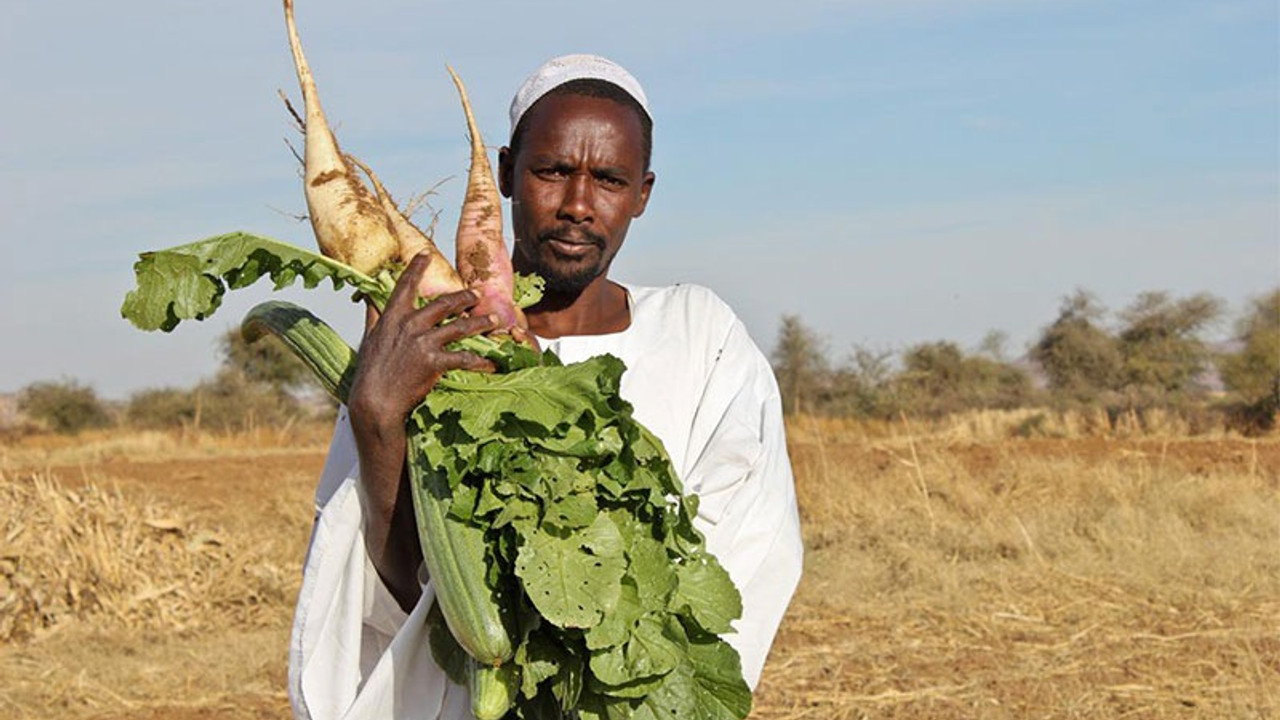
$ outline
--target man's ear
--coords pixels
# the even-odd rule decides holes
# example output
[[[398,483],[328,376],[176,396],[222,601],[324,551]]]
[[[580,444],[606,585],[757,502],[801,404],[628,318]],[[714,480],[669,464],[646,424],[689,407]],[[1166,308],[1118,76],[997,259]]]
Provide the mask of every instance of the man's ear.
[[[505,146],[500,148],[498,156],[498,176],[499,190],[504,197],[510,198],[512,193],[513,159],[509,148]]]
[[[650,171],[645,173],[640,189],[640,201],[636,210],[632,215],[633,218],[638,218],[643,214],[647,206],[651,192],[656,181],[656,177],[654,173]]]

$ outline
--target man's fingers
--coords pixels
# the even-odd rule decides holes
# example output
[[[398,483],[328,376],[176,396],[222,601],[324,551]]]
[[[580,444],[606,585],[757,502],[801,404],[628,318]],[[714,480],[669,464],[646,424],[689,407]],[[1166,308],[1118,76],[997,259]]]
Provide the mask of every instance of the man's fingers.
[[[491,315],[460,318],[439,327],[433,334],[433,339],[443,345],[468,337],[481,334],[493,329],[497,324],[497,318]]]
[[[487,373],[491,373],[496,372],[497,368],[492,362],[473,353],[467,352],[451,352],[446,354],[448,369],[468,370]]]
[[[369,334],[377,323],[381,314],[374,305],[371,300],[366,299],[365,304],[365,316],[364,337],[367,338]]]
[[[447,318],[458,315],[475,304],[478,300],[478,296],[474,291],[468,290],[460,291],[439,296],[417,311],[414,318],[414,324],[432,327],[438,325]]]
[[[529,345],[539,352],[541,351],[540,344],[536,336],[531,333],[524,327],[518,325],[511,328],[510,332],[513,338],[517,341]]]
[[[418,285],[431,261],[431,256],[427,253],[420,253],[412,258],[396,283],[388,299],[385,309],[389,311],[395,308],[399,308],[407,303],[407,308],[412,308],[412,302],[416,296]]]

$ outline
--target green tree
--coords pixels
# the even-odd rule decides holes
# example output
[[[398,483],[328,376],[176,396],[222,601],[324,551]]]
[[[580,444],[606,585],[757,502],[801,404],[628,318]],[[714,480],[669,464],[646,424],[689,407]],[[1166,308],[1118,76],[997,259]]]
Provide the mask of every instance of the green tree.
[[[238,328],[232,328],[219,337],[219,351],[224,369],[241,374],[248,382],[265,384],[281,394],[317,387],[309,368],[280,341],[272,335],[267,335],[252,343],[245,340]]]
[[[894,354],[890,351],[874,350],[856,345],[845,363],[831,374],[831,402],[833,411],[841,414],[867,418],[892,418],[897,412],[896,394],[893,385],[894,374],[891,360]]]
[[[42,423],[55,432],[66,434],[75,434],[83,430],[108,426],[111,422],[110,415],[92,387],[71,379],[66,379],[59,381],[45,381],[29,384],[19,392],[18,409],[31,418]]]
[[[960,347],[951,341],[938,341],[914,345],[902,353],[902,369],[895,381],[904,409],[916,414],[935,416],[957,411],[963,407],[961,396],[964,373],[963,365],[964,357]]]
[[[191,391],[195,402],[195,417],[193,422],[196,426],[221,430],[250,430],[260,427],[279,427],[306,417],[307,413],[294,396],[264,382],[251,380],[235,369],[225,367],[213,377],[202,381]]]
[[[1044,329],[1030,352],[1030,356],[1042,369],[1052,390],[1061,398],[1081,402],[1089,402],[1097,399],[1106,392],[1118,388],[1122,382],[1124,361],[1116,338],[1101,325],[1106,312],[1094,295],[1083,289],[1063,298],[1057,319]]]
[[[1272,413],[1280,409],[1280,287],[1266,295],[1253,299],[1246,313],[1236,324],[1236,338],[1240,345],[1239,350],[1222,356],[1219,360],[1219,368],[1225,385],[1246,403],[1252,405],[1269,405]]]
[[[1009,408],[1025,404],[1031,397],[1031,379],[1021,370],[994,358],[981,355],[967,355],[955,342],[939,341],[915,345],[903,354],[903,369],[896,379],[902,404],[912,412],[936,416],[968,409]]]
[[[980,355],[970,355],[964,361],[963,401],[966,408],[999,409],[1011,409],[1028,405],[1034,398],[1034,390],[1031,378],[1026,371],[1003,360]]]
[[[779,385],[784,411],[789,413],[816,410],[816,400],[827,381],[829,370],[824,341],[817,333],[808,327],[795,315],[784,315],[781,320],[778,336],[772,355],[773,366]]]
[[[991,359],[1002,363],[1007,361],[1006,352],[1006,346],[1008,342],[1008,334],[1001,330],[993,329],[988,331],[980,342],[978,348],[977,353]]]
[[[1130,306],[1120,313],[1122,324],[1118,337],[1119,346],[1124,362],[1124,380],[1131,390],[1164,394],[1185,392],[1193,389],[1195,377],[1205,369],[1210,359],[1210,352],[1200,336],[1222,314],[1223,304],[1221,300],[1208,294],[1202,293],[1181,299],[1173,299],[1166,291],[1142,292]]]

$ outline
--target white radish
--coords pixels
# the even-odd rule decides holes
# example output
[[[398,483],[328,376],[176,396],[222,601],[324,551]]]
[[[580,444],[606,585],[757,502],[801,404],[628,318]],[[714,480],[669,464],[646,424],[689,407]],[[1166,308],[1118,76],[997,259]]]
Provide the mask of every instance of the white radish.
[[[304,56],[294,18],[293,0],[283,1],[290,44],[304,101],[305,113],[304,186],[310,220],[321,252],[366,274],[375,276],[384,270],[396,271],[420,252],[432,254],[432,260],[418,291],[421,296],[430,297],[464,288],[461,279],[431,240],[405,217],[371,171],[353,158],[342,153],[324,115],[313,76]],[[364,169],[377,192],[371,192],[357,175],[356,164]]]

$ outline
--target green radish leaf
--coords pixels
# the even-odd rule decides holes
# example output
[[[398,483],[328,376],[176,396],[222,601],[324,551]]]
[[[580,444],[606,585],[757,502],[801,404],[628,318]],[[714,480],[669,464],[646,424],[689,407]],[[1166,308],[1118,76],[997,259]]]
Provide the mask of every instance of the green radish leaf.
[[[495,492],[493,488],[494,482],[484,482],[479,494],[474,511],[474,516],[479,517],[486,517],[501,511],[506,506],[506,502],[499,496]]]
[[[640,603],[647,609],[652,610],[666,607],[672,591],[677,585],[676,567],[672,562],[668,552],[661,542],[642,534],[640,529],[632,535],[628,550],[629,564],[628,574],[638,579],[637,583]],[[727,613],[732,608],[726,608]]]
[[[556,498],[547,505],[544,522],[552,527],[564,529],[575,529],[587,527],[595,521],[599,512],[594,493],[573,493]]]
[[[671,603],[675,611],[688,613],[701,628],[712,633],[732,633],[731,621],[742,614],[741,596],[727,572],[714,558],[704,555],[704,557],[676,566],[677,587]]]
[[[201,320],[213,314],[219,306],[226,291],[246,287],[268,276],[277,290],[300,281],[309,289],[328,279],[336,290],[348,286],[368,296],[381,306],[389,294],[388,286],[345,265],[313,252],[249,233],[234,232],[164,250],[142,253],[134,266],[137,287],[128,293],[121,309],[121,315],[140,329],[170,331],[185,319]]]
[[[712,639],[705,642],[689,642],[687,652],[679,665],[664,677],[660,685],[644,696],[631,716],[632,720],[669,720],[674,717],[688,720],[739,720],[747,716],[751,708],[751,691],[742,678],[738,654],[722,640]]]
[[[600,515],[591,526],[562,537],[544,532],[535,534],[518,552],[515,571],[532,603],[549,622],[563,628],[588,628],[597,624],[612,611],[620,592],[620,583],[625,570],[624,543],[617,527],[607,515]]]
[[[434,416],[453,411],[462,430],[476,438],[490,437],[509,425],[509,418],[518,421],[517,432],[532,432],[533,427],[549,433],[564,422],[572,423],[585,414],[600,418],[611,418],[619,412],[609,401],[610,395],[616,397],[616,388],[623,369],[622,362],[611,356],[603,355],[584,362],[562,367],[535,367],[503,374],[488,374],[473,372],[454,372],[446,374],[427,397],[422,406]],[[613,387],[612,394],[604,390]]]
[[[586,631],[584,635],[585,643],[588,650],[597,651],[624,644],[631,635],[636,622],[645,614],[646,610],[641,603],[635,580],[628,575],[622,579],[619,597],[612,612],[606,615],[602,622]]]
[[[533,274],[514,273],[513,301],[517,308],[526,308],[538,303],[544,295],[545,281],[541,276]]]
[[[624,685],[640,679],[668,674],[679,665],[685,653],[681,637],[663,632],[668,621],[651,614],[640,618],[635,622],[629,637],[625,644],[615,646],[593,654],[590,661],[590,667],[598,680],[605,685]],[[670,623],[677,623],[673,618]]]
[[[582,703],[578,707],[579,720],[630,720],[633,716],[633,708],[634,702],[625,698],[619,698],[594,693],[592,694],[584,694]]]
[[[536,632],[517,648],[515,661],[521,668],[522,692],[526,698],[533,698],[537,693],[539,684],[555,676],[559,671],[565,659],[565,653],[558,644]]]

